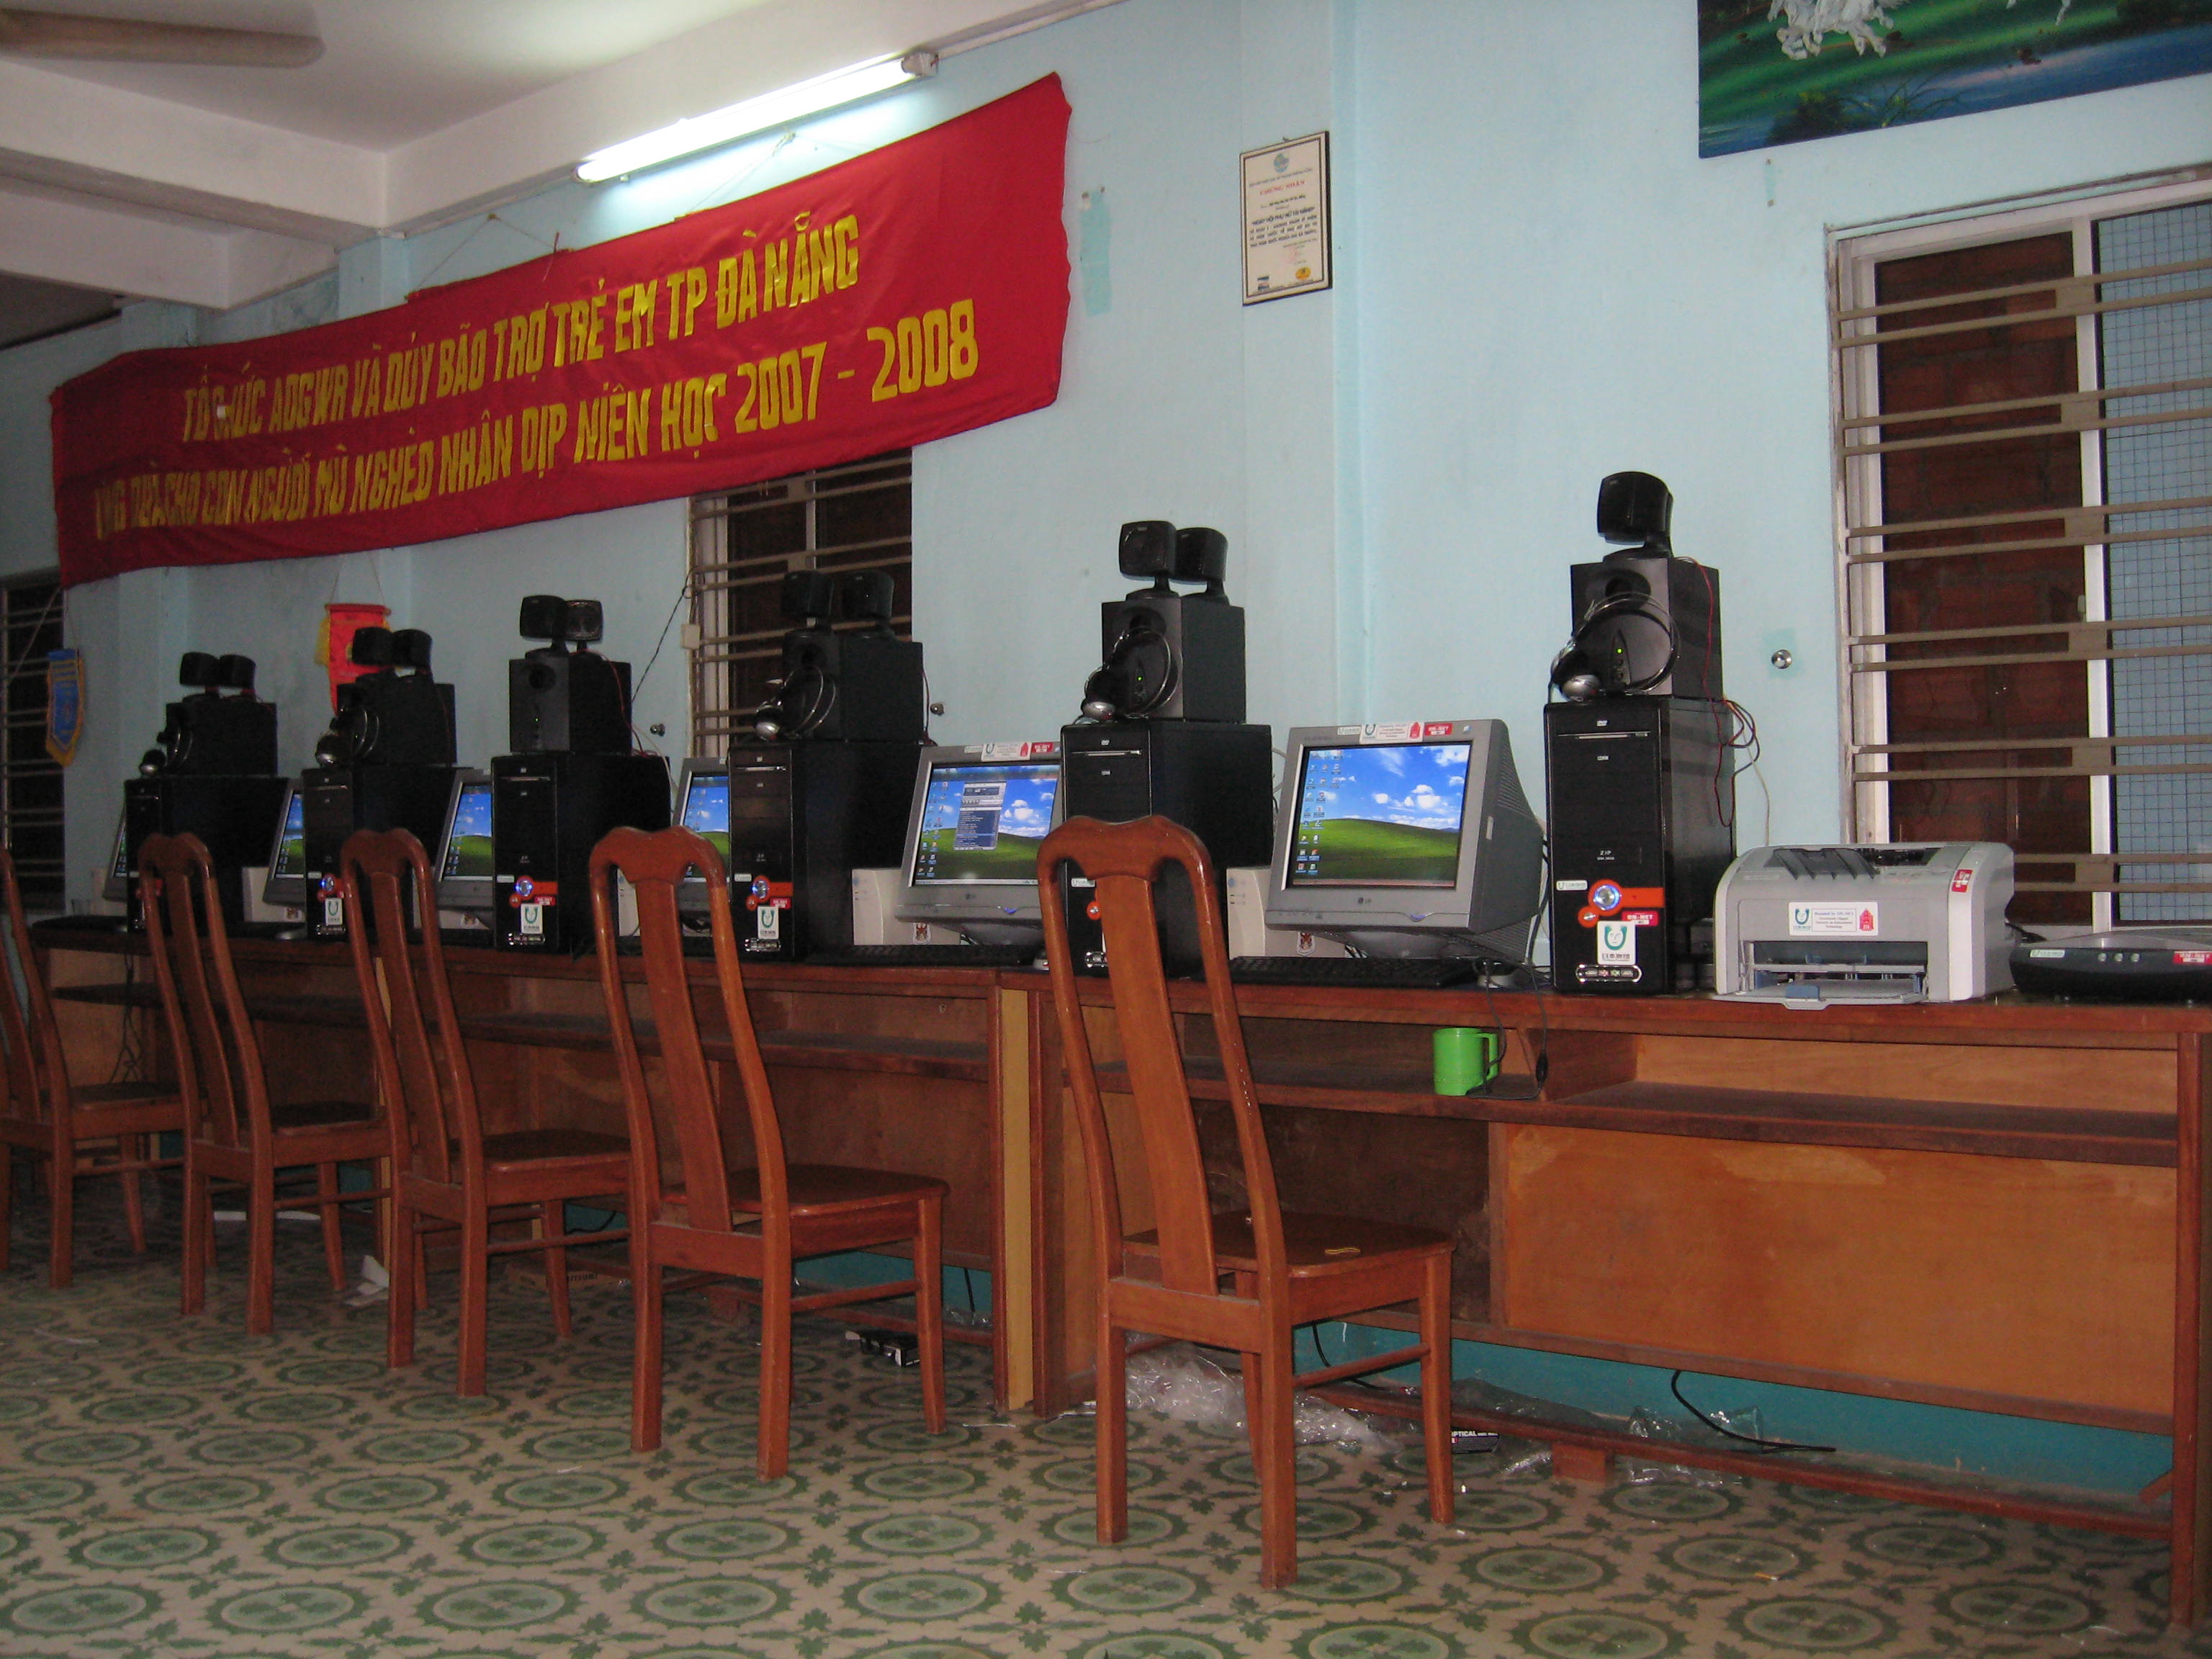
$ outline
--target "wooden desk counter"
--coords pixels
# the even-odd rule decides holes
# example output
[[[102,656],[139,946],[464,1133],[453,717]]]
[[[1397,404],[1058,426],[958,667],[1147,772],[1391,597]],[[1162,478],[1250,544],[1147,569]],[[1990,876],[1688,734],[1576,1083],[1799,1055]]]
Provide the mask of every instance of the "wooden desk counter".
[[[1492,1343],[2173,1436],[2171,1504],[2057,1501],[1688,1447],[1669,1458],[1954,1506],[2171,1539],[2173,1617],[2191,1622],[2205,1607],[2212,1530],[2203,1129],[2212,1010],[2027,1002],[1800,1010],[1695,998],[1607,999],[1458,990],[1415,993],[1260,987],[1239,994],[1285,1203],[1439,1225],[1455,1236],[1455,1331]],[[947,1259],[992,1268],[999,1397],[1051,1414],[1088,1393],[1091,1319],[1080,1155],[1065,1097],[1048,986],[1040,973],[749,968],[747,984],[796,1156],[878,1163],[940,1175],[953,1185]],[[489,1113],[498,1121],[604,1121],[621,1109],[592,963],[457,950],[448,954]],[[238,955],[285,1053],[323,1072],[360,1036],[342,947],[241,941]],[[1430,1031],[1450,1024],[1504,1031],[1502,1074],[1480,1095],[1443,1098],[1430,1087]],[[60,981],[115,976],[131,939],[42,929]],[[1198,987],[1174,987],[1189,1073],[1201,1102],[1222,1097]],[[1109,1090],[1120,1054],[1106,986],[1084,988]],[[1650,1452],[1650,1443],[1565,1425],[1537,1431],[1564,1446]],[[1225,1176],[1227,1118],[1207,1111],[1209,1151]],[[145,992],[74,991],[109,1003]]]

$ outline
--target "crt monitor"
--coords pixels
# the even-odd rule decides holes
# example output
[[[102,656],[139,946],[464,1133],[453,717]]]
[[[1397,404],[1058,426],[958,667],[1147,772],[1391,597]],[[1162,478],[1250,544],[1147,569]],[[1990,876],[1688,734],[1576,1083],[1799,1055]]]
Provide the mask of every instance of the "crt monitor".
[[[126,810],[118,811],[118,822],[102,889],[102,898],[109,902],[125,903],[129,902],[132,872]]]
[[[903,846],[903,885],[895,908],[900,918],[955,929],[972,943],[1041,946],[1042,930],[1036,877],[1037,850],[1059,818],[1061,766],[1056,742],[925,747],[921,753]]]
[[[262,896],[264,905],[305,910],[309,902],[305,857],[305,798],[297,778],[288,780],[275,822],[276,834],[266,861],[267,870]]]
[[[493,784],[488,773],[461,768],[453,775],[435,862],[438,908],[489,915],[495,908],[492,828]]]
[[[727,863],[731,852],[730,818],[730,782],[727,762],[715,758],[693,758],[685,760],[680,780],[675,823],[703,836]],[[678,904],[682,911],[703,915],[706,904],[704,879],[695,872],[688,876],[679,890]]]
[[[1382,957],[1464,957],[1509,965],[1523,962],[1541,897],[1543,832],[1520,784],[1504,722],[1491,720],[1295,728],[1289,732],[1267,897],[1266,924],[1334,938],[1363,954]]]

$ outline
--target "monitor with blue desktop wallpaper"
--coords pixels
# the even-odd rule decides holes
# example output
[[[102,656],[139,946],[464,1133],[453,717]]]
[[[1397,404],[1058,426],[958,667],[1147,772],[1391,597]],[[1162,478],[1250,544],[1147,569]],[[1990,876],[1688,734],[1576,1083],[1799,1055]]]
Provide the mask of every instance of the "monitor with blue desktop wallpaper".
[[[1459,720],[1380,726],[1293,728],[1289,734],[1265,916],[1268,926],[1324,934],[1367,955],[1401,957],[1462,956],[1510,964],[1524,961],[1540,896],[1543,833],[1521,786],[1504,721]]]
[[[495,905],[492,825],[494,787],[489,775],[471,769],[459,769],[454,775],[440,845],[435,856],[438,908],[489,915]]]
[[[1010,945],[1042,943],[1042,923],[1035,881],[1037,850],[1059,818],[1060,761],[1056,743],[1036,742],[931,747],[921,751],[904,844],[904,884],[896,907],[901,919],[952,928],[976,943]]]
[[[262,898],[264,904],[303,910],[309,902],[307,888],[305,851],[305,799],[297,779],[288,781],[274,827],[276,831],[269,855]]]

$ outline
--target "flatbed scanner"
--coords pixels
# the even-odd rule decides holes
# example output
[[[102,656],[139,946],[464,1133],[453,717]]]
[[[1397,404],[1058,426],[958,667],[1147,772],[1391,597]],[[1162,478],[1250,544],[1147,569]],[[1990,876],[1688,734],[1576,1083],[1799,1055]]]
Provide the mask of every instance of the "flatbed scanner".
[[[1719,882],[1715,903],[1717,992],[1724,997],[1811,1007],[1834,1004],[1966,1000],[2010,986],[2009,939],[2004,912],[2014,892],[2014,859],[2011,848],[1996,842],[1759,848],[1737,857]]]

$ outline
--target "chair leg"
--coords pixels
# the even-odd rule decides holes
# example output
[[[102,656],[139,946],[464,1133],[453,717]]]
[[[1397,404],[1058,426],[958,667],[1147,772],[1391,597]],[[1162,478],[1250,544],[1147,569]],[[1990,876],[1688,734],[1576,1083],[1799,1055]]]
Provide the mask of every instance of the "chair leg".
[[[396,1206],[392,1218],[390,1247],[386,1259],[389,1269],[387,1305],[387,1367],[396,1369],[411,1364],[414,1356],[418,1291],[417,1267],[422,1249],[415,1212]]]
[[[1261,1487],[1262,1548],[1261,1580],[1263,1588],[1276,1589],[1288,1585],[1297,1577],[1295,1436],[1291,1334],[1287,1329],[1267,1333],[1268,1349],[1256,1358],[1261,1380],[1261,1449],[1255,1462]]]
[[[1449,1523],[1454,1516],[1455,1481],[1453,1466],[1450,1407],[1452,1338],[1449,1315],[1449,1257],[1439,1255],[1431,1257],[1425,1269],[1419,1310],[1425,1352],[1421,1366],[1425,1449],[1431,1516],[1438,1523]]]
[[[248,1183],[247,1210],[249,1234],[249,1263],[247,1297],[247,1327],[250,1334],[266,1335],[274,1332],[274,1260],[276,1197],[272,1171],[267,1180],[258,1176]]]
[[[328,1275],[333,1293],[342,1293],[346,1288],[340,1212],[337,1164],[326,1162],[317,1166],[318,1211],[321,1226],[323,1248]]]
[[[644,1226],[634,1227],[629,1243],[634,1312],[632,1449],[638,1452],[652,1451],[660,1444],[663,1386],[663,1289],[659,1267],[652,1261]]]
[[[757,1467],[763,1480],[780,1479],[787,1470],[792,1386],[792,1268],[789,1258],[772,1255],[763,1267],[761,1315],[762,1354],[759,1393]]]
[[[565,1246],[554,1242],[566,1234],[566,1201],[550,1199],[542,1205],[542,1234],[548,1242],[544,1252],[544,1266],[556,1337],[566,1340],[572,1334],[568,1270]]]
[[[143,1255],[147,1249],[146,1229],[139,1168],[146,1162],[147,1138],[143,1135],[118,1136],[117,1149],[128,1231],[134,1254]]]
[[[915,1249],[916,1306],[925,1422],[931,1433],[943,1433],[946,1425],[941,1229],[942,1200],[933,1195],[922,1200]]]
[[[460,1242],[457,1395],[466,1397],[480,1396],[485,1392],[488,1313],[489,1213],[481,1204],[471,1204],[463,1221]]]
[[[12,1228],[13,1200],[15,1174],[13,1165],[13,1147],[9,1143],[0,1139],[0,1273],[4,1273],[9,1266]]]
[[[211,1195],[207,1178],[187,1147],[185,1162],[180,1311],[185,1315],[197,1315],[204,1311],[205,1287],[212,1243]]]
[[[1100,1543],[1119,1543],[1127,1535],[1127,1406],[1126,1355],[1123,1333],[1103,1307],[1099,1316],[1096,1368],[1096,1531]]]
[[[65,1139],[58,1139],[47,1160],[51,1176],[50,1285],[57,1290],[68,1288],[72,1282],[73,1261],[75,1166],[75,1145]]]

